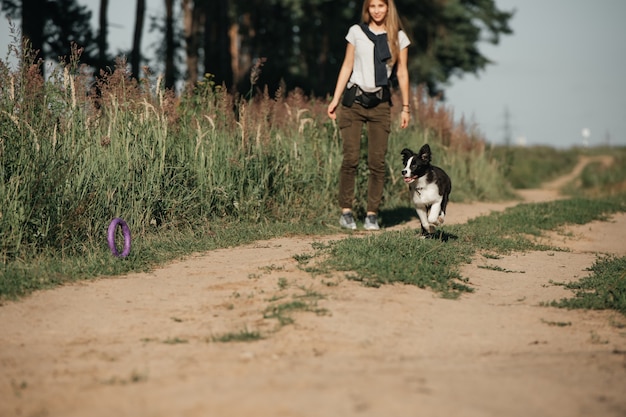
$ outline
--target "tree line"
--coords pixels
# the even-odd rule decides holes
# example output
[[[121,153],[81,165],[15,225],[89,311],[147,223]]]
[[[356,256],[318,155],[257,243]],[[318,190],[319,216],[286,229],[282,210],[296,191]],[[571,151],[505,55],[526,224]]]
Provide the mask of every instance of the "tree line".
[[[256,85],[274,89],[283,84],[288,90],[297,87],[312,95],[321,96],[332,92],[345,50],[345,36],[349,27],[360,20],[361,1],[311,0],[164,0],[164,15],[146,17],[146,0],[135,0],[135,24],[131,50],[121,52],[127,57],[133,76],[138,78],[144,65],[163,75],[166,87],[173,88],[180,83],[194,85],[209,73],[216,83],[241,92],[248,91]],[[509,24],[515,12],[499,10],[494,0],[395,0],[403,21],[403,26],[412,42],[409,52],[409,67],[412,83],[426,85],[430,94],[440,94],[445,84],[451,77],[468,73],[479,74],[492,62],[479,49],[481,41],[497,44],[503,35],[513,34]],[[40,59],[55,59],[69,55],[73,44],[83,49],[81,62],[90,66],[98,73],[114,67],[115,56],[108,51],[108,20],[109,0],[100,0],[97,29],[91,26],[92,10],[74,0],[0,0],[4,14],[14,21],[21,21],[20,30]],[[141,49],[141,42],[146,30],[154,31],[163,41],[150,53]]]

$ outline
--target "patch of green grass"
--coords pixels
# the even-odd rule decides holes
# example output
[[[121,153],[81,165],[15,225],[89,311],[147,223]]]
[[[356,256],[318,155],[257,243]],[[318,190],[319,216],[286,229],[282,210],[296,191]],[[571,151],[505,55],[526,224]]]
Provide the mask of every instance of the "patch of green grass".
[[[135,370],[131,372],[128,378],[111,377],[110,379],[102,381],[102,384],[109,385],[126,385],[144,382],[148,380],[148,376],[146,372],[140,372]]]
[[[238,332],[226,333],[218,336],[214,336],[210,339],[214,342],[224,343],[235,342],[246,342],[255,341],[263,339],[263,337],[259,331],[251,331],[245,328]]]
[[[164,344],[172,344],[170,345],[179,344],[186,344],[190,342],[186,339],[182,339],[178,337],[174,337],[172,338],[168,338],[164,340],[163,341]]]
[[[321,265],[318,265],[314,266],[300,267],[300,269],[314,276],[325,275],[330,275],[331,271],[327,268],[326,268]]]
[[[579,281],[566,284],[565,287],[575,292],[573,298],[567,298],[552,302],[550,305],[563,308],[589,309],[600,310],[609,309],[618,311],[626,316],[626,257],[620,257],[610,256],[598,259],[590,269],[592,273],[590,276],[584,278]]]
[[[301,286],[297,287],[305,293],[301,294],[297,294],[293,296],[296,299],[305,299],[311,301],[316,301],[320,300],[325,299],[324,295],[316,291],[311,288],[307,288],[303,286]]]
[[[290,301],[292,302],[287,302],[273,305],[266,308],[264,315],[264,318],[269,319],[277,319],[281,327],[293,323],[294,321],[290,314],[291,312],[296,311],[309,311],[309,306],[306,302],[300,301]]]
[[[291,315],[295,312],[312,312],[318,315],[324,315],[328,314],[328,310],[317,306],[318,301],[325,298],[324,295],[311,289],[300,286],[298,288],[304,293],[292,295],[292,300],[279,303],[274,303],[286,297],[274,297],[269,302],[275,302],[265,309],[264,314],[264,319],[276,319],[280,327],[291,324],[295,321]]]
[[[284,299],[288,297],[287,295],[274,295],[267,300],[267,301],[271,302],[270,303],[278,301]]]
[[[417,286],[421,288],[429,287],[445,294],[455,293],[460,290],[472,291],[462,281],[457,265],[471,261],[471,252],[468,245],[459,245],[449,241],[456,240],[456,236],[446,234],[442,239],[420,239],[414,231],[395,231],[376,234],[365,237],[350,237],[333,243],[328,252],[328,259],[321,262],[330,269],[349,272],[348,278],[360,281],[369,286],[398,282]]]
[[[570,322],[553,321],[549,321],[542,319],[541,322],[550,326],[561,327],[565,327],[570,326],[573,324]]]
[[[539,236],[543,231],[556,229],[560,226],[567,224],[585,224],[595,220],[605,220],[613,213],[622,211],[626,205],[626,196],[619,196],[600,199],[577,198],[536,204],[521,204],[501,212],[469,220],[467,226],[472,232],[471,234],[482,249],[487,250],[497,241],[501,241],[504,235],[507,241],[515,247],[521,246],[526,239],[523,235]]]
[[[454,298],[465,292],[474,290],[460,274],[460,266],[469,263],[477,252],[487,252],[492,257],[517,251],[538,250],[556,250],[560,249],[536,243],[534,237],[539,236],[545,231],[555,229],[566,224],[582,224],[597,220],[605,220],[613,213],[623,211],[626,207],[626,195],[599,199],[576,199],[534,204],[522,204],[500,212],[473,219],[465,224],[446,227],[433,238],[421,240],[415,231],[386,231],[364,237],[355,236],[332,242],[323,250],[318,251],[320,269],[346,272],[346,278],[359,281],[368,286],[375,287],[386,284],[401,283],[432,289],[445,297]]]
[[[275,271],[280,271],[284,270],[284,266],[277,266],[272,264],[272,265],[261,267],[258,268],[263,271],[264,271],[265,274],[270,274]]]
[[[283,277],[282,277],[278,279],[278,286],[280,290],[284,290],[288,288],[289,284],[287,279]]]
[[[297,254],[292,257],[300,264],[305,264],[309,262],[313,257],[313,255],[309,254]]]
[[[483,269],[490,270],[498,272],[511,273],[525,273],[525,271],[519,271],[511,270],[497,266],[491,265],[481,265],[477,268]]]

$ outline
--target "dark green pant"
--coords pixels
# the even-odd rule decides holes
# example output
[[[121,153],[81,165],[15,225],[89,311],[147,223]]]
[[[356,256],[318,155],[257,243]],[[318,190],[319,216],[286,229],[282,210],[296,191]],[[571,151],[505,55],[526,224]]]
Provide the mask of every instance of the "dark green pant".
[[[368,161],[369,174],[368,181],[368,192],[367,211],[377,213],[382,198],[385,175],[385,156],[387,149],[391,124],[389,103],[386,102],[368,110],[356,102],[350,107],[342,106],[338,115],[338,120],[341,137],[343,141],[343,160],[340,171],[339,192],[339,204],[341,208],[352,208],[354,198],[356,174],[359,161],[362,129],[365,123],[367,127]]]

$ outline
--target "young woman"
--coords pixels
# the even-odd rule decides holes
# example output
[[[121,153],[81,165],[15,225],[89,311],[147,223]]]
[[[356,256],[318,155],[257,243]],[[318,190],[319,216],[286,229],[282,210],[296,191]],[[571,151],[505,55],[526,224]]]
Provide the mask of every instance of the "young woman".
[[[395,71],[402,97],[401,128],[407,127],[410,119],[409,102],[409,78],[407,66],[409,39],[402,29],[396,8],[393,0],[365,0],[362,9],[362,23],[351,26],[346,37],[347,46],[344,60],[338,76],[333,98],[328,107],[327,111],[330,118],[335,120],[339,114],[338,123],[343,143],[343,160],[340,172],[339,195],[339,202],[342,212],[339,225],[348,229],[357,229],[352,210],[356,175],[360,152],[361,135],[363,124],[367,124],[368,146],[368,166],[369,170],[367,212],[364,224],[365,230],[378,230],[378,210],[382,198],[385,172],[385,157],[391,125],[389,79]]]

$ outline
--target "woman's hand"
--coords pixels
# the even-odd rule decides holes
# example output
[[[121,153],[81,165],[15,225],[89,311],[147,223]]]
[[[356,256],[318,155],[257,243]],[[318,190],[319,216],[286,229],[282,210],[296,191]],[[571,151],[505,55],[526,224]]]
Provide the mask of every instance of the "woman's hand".
[[[400,88],[402,101],[401,121],[400,124],[401,128],[406,128],[409,123],[411,114],[409,105],[410,95],[409,75],[407,66],[408,58],[408,51],[406,47],[400,51],[397,64],[397,73],[398,83]]]
[[[401,120],[400,125],[402,129],[407,128],[410,120],[410,113],[407,109],[403,109],[401,113]]]
[[[338,100],[334,99],[333,99],[328,106],[327,113],[329,117],[333,120],[336,120],[337,114],[336,115],[336,110],[338,106]]]

